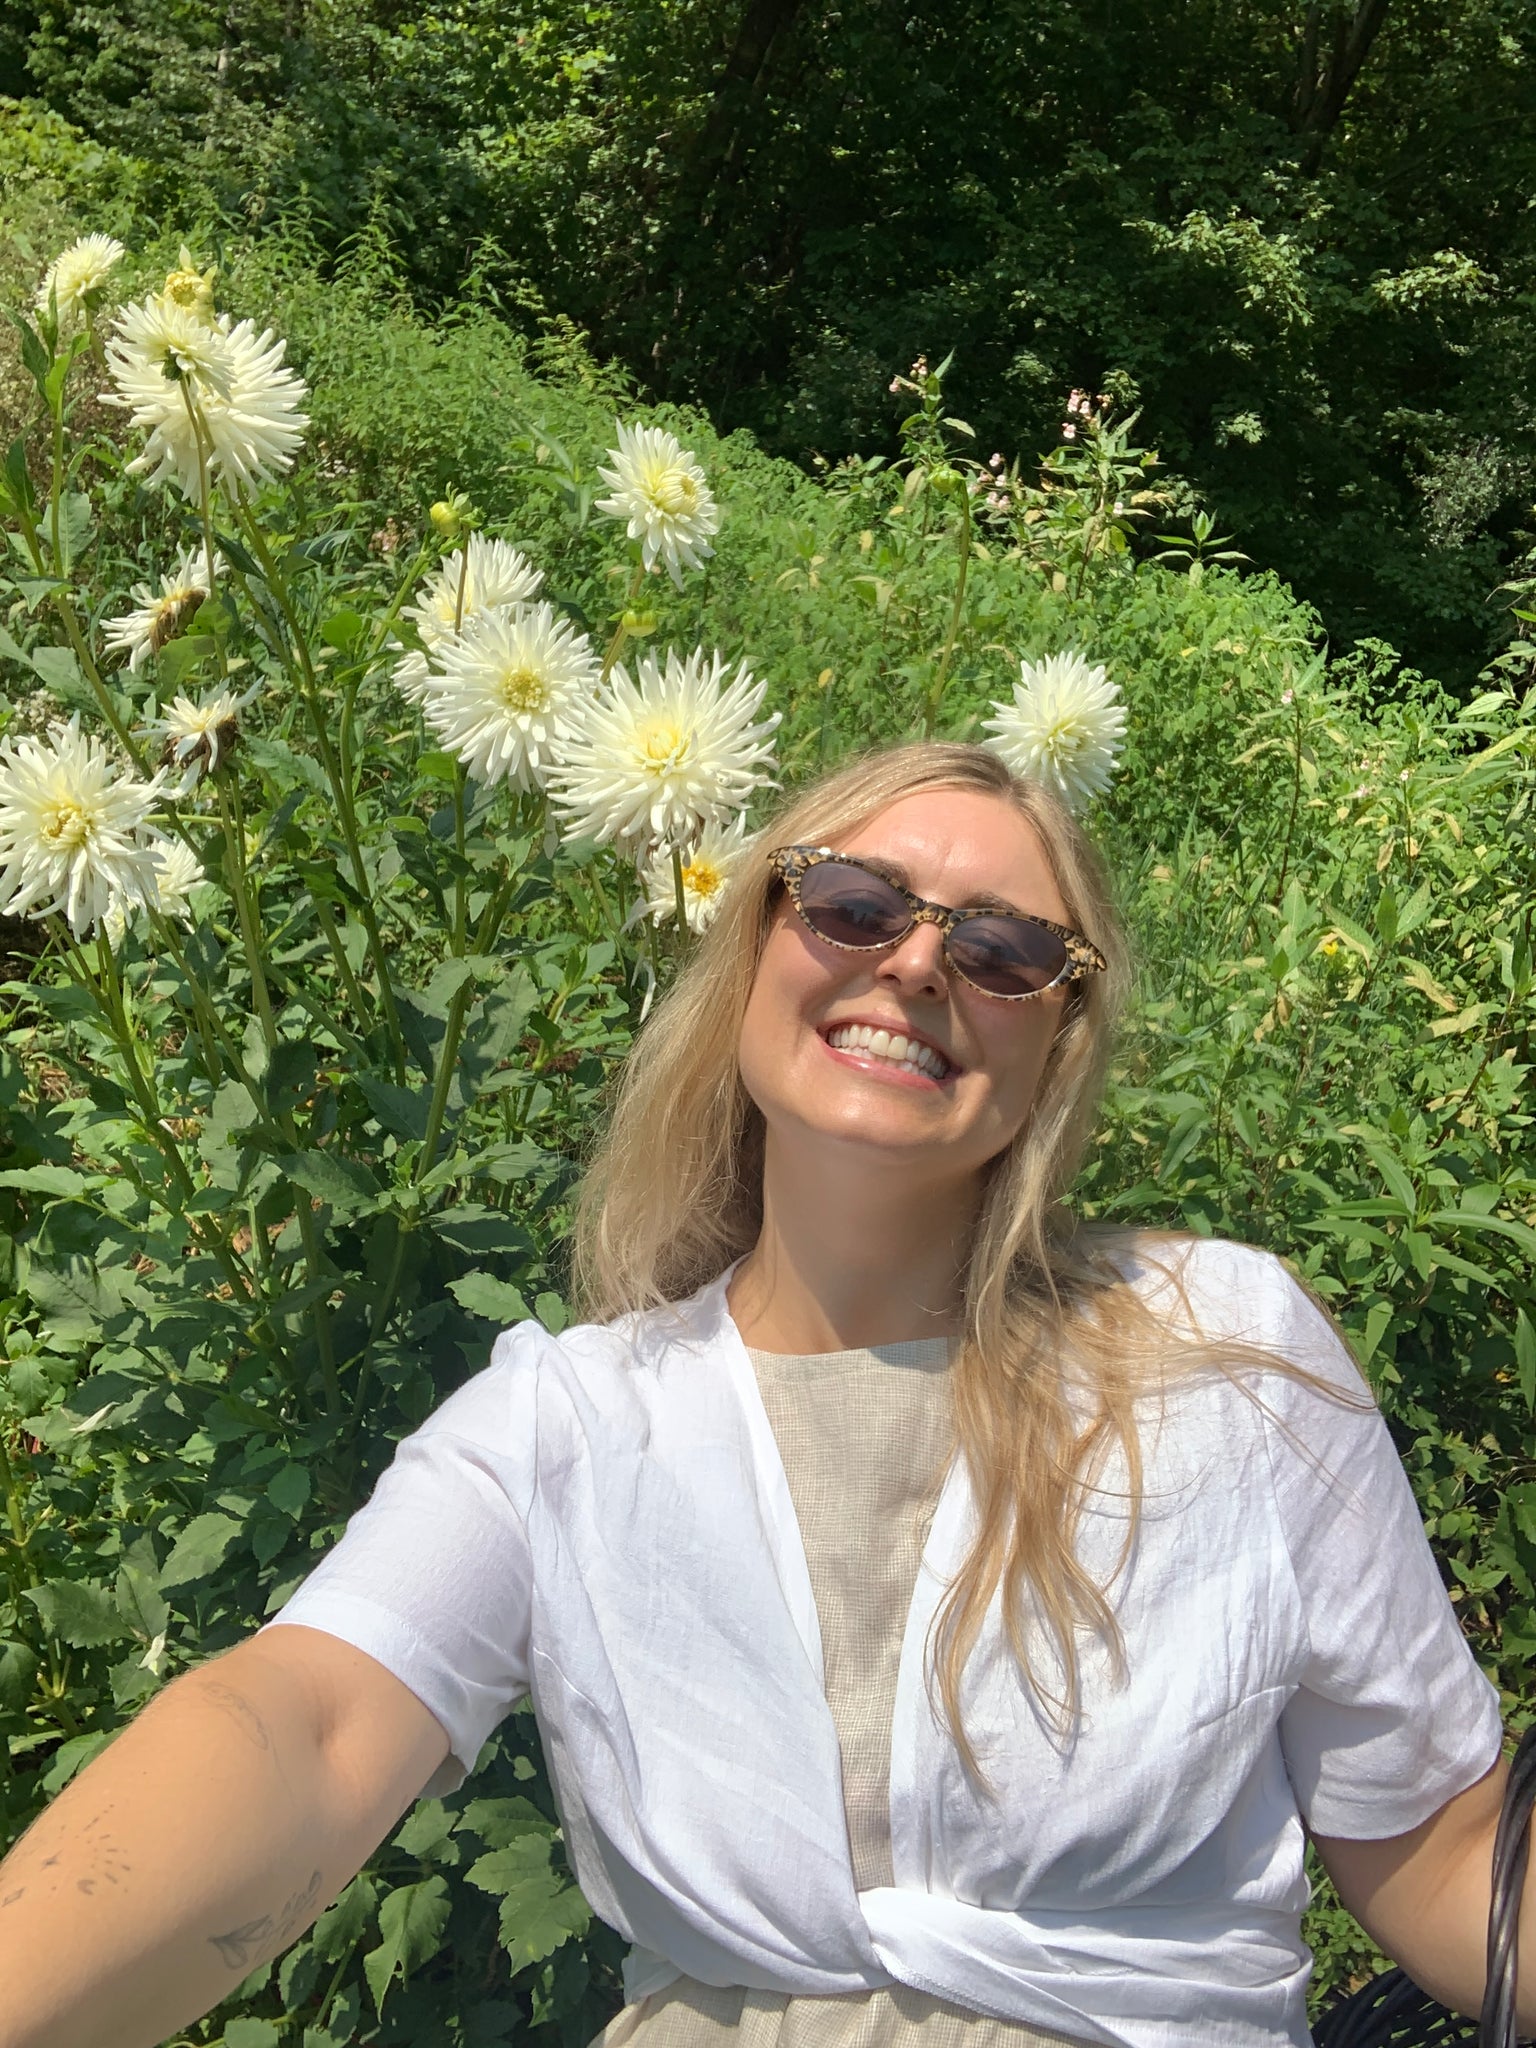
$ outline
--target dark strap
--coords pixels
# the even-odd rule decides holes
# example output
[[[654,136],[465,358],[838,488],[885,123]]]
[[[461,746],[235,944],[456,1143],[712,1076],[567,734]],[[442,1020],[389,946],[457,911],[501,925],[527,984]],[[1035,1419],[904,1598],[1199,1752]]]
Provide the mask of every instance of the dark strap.
[[[1479,2048],[1516,2048],[1516,2000],[1519,1916],[1529,1855],[1531,1815],[1536,1802],[1536,1729],[1535,1725],[1523,1734],[1512,1761],[1495,1839],[1487,1955],[1487,1982],[1479,2029]]]

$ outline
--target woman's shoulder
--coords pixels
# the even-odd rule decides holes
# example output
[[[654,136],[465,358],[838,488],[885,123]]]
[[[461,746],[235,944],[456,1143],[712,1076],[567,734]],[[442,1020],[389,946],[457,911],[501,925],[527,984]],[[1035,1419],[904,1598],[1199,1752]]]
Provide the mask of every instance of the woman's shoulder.
[[[1306,1389],[1307,1378],[1356,1396],[1365,1393],[1364,1382],[1343,1334],[1316,1292],[1277,1254],[1237,1239],[1146,1231],[1114,1242],[1106,1248],[1112,1264],[1170,1336],[1197,1346],[1230,1347],[1232,1361],[1263,1377],[1269,1360],[1274,1376],[1265,1395],[1286,1383]]]

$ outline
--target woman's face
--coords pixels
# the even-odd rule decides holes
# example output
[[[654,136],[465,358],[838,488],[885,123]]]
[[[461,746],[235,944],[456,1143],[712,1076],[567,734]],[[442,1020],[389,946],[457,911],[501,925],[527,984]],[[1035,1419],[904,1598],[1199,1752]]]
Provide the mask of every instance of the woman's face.
[[[948,969],[937,927],[919,923],[895,946],[865,953],[836,949],[812,935],[783,894],[765,944],[743,1022],[738,1056],[743,1083],[766,1120],[771,1146],[822,1149],[829,1143],[866,1152],[872,1164],[903,1166],[923,1181],[966,1179],[1009,1144],[1027,1118],[1069,992],[1062,988],[1022,1002],[991,997]],[[835,850],[883,861],[913,893],[952,908],[1002,904],[1064,924],[1071,922],[1034,828],[1004,799],[979,792],[943,789],[900,798],[840,841]],[[937,1077],[906,1064],[849,1039],[859,1025],[917,1040],[942,1056],[944,1071]]]

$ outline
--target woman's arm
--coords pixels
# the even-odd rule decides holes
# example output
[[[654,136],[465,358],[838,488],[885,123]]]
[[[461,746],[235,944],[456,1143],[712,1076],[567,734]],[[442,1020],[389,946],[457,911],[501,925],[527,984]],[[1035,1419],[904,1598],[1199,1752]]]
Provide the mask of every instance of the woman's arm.
[[[1484,1996],[1493,1846],[1509,1764],[1502,1757],[1482,1779],[1444,1804],[1436,1813],[1408,1833],[1377,1840],[1314,1837],[1318,1853],[1344,1904],[1377,1943],[1427,1993],[1452,2009],[1476,2017]],[[1536,1875],[1527,1879],[1520,1913],[1518,2023],[1523,2031],[1536,2031]]]
[[[372,1658],[317,1631],[294,1627],[255,1638],[174,1680],[41,1814],[0,1867],[0,2048],[151,2048],[225,1999],[252,1970],[290,1945],[342,1890],[447,1754],[447,1736],[425,1706]]]

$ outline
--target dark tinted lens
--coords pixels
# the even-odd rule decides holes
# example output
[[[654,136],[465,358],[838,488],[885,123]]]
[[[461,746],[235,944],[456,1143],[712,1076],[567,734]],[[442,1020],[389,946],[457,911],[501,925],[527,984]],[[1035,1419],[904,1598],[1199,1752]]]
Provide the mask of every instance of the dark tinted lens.
[[[808,869],[799,882],[799,899],[803,917],[816,933],[838,945],[868,947],[888,944],[900,936],[911,920],[907,904],[893,886],[876,876],[835,862],[824,862]]]
[[[955,967],[977,986],[993,994],[1015,996],[1040,990],[1056,981],[1068,964],[1065,942],[1049,930],[1021,919],[1001,915],[969,917],[952,929],[947,945]]]

